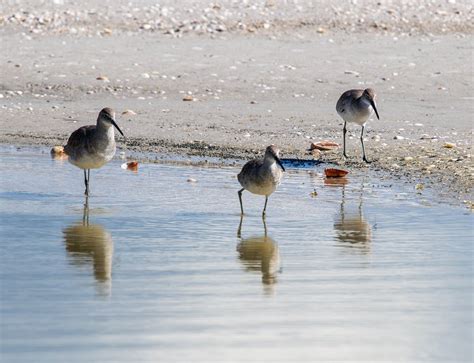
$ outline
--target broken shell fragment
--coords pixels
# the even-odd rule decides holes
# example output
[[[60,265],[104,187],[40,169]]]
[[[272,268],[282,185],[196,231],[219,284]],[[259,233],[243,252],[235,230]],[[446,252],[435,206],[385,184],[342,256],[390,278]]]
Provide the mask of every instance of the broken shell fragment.
[[[189,95],[185,95],[183,98],[183,101],[194,101],[194,100],[193,96]]]
[[[348,173],[349,172],[344,170],[332,168],[326,168],[324,171],[326,177],[331,178],[340,178],[345,177]]]
[[[310,148],[309,152],[310,150],[310,154],[314,157],[312,158],[319,158],[321,155],[321,151],[317,149],[313,149],[311,150]]]
[[[54,146],[51,150],[51,154],[62,154],[66,153],[64,151],[64,147],[62,146]]]
[[[445,142],[443,146],[445,148],[452,148],[456,147],[456,144],[454,143],[449,142]]]
[[[136,172],[138,169],[138,162],[136,161],[131,161],[129,162],[123,163],[121,166],[122,169],[130,170]]]
[[[311,143],[310,150],[314,150],[315,149],[323,151],[335,150],[335,149],[339,148],[339,144],[337,144],[337,143],[325,140],[326,141],[323,141],[315,143]]]
[[[130,116],[137,115],[135,114],[137,113],[132,110],[128,109],[124,111],[123,110],[122,115],[126,115]]]
[[[52,158],[57,159],[65,159],[68,157],[64,150],[64,147],[62,146],[54,146],[50,151]]]
[[[106,76],[103,75],[99,76],[95,79],[97,80],[107,82],[109,82],[109,78]]]

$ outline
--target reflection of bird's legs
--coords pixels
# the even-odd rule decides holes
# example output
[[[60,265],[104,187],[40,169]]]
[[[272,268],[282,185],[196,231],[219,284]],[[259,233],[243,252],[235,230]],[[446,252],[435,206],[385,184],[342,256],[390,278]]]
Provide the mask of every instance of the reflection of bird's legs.
[[[267,228],[265,216],[263,214],[262,218],[264,229],[264,234],[266,238],[267,235]]]
[[[245,189],[243,187],[242,189],[238,191],[238,194],[240,203],[241,211],[241,215],[243,215],[244,214],[242,200],[242,193]]]
[[[240,238],[241,238],[241,231],[243,219],[243,215],[242,213],[240,220],[239,226],[237,232],[237,237]]]
[[[342,193],[341,199],[341,203],[340,208],[342,223],[344,220],[344,213],[345,195],[345,185],[343,185],[341,195]]]
[[[83,225],[88,225],[89,223],[89,203],[88,196],[86,196],[84,205],[83,214]]]
[[[363,179],[361,186],[360,194],[359,207],[359,212],[361,216],[362,214],[362,206],[363,202],[364,186],[364,181]]]

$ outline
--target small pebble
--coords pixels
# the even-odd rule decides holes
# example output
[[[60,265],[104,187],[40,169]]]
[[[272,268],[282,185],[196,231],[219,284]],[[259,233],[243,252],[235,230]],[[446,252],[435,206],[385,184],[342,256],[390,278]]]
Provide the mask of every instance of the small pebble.
[[[424,185],[420,183],[419,183],[415,185],[415,189],[418,190],[422,190],[424,189]]]
[[[359,72],[348,70],[344,71],[345,74],[349,74],[357,76],[359,76]]]

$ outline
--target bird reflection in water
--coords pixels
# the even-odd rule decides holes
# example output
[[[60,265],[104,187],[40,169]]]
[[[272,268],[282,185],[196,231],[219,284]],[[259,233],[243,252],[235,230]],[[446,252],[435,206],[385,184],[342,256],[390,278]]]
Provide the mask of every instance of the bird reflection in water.
[[[342,191],[340,208],[335,218],[334,224],[335,236],[336,240],[341,243],[342,246],[352,248],[365,254],[370,253],[371,231],[371,226],[364,217],[363,212],[363,185],[361,188],[360,194],[358,198],[358,202],[350,204],[346,199],[346,190],[345,190],[347,182],[340,183],[340,186]]]
[[[242,215],[238,228],[237,235],[240,241],[237,246],[237,250],[239,254],[239,258],[246,269],[247,272],[260,271],[262,275],[262,282],[266,288],[265,290],[268,294],[273,292],[272,287],[277,281],[277,275],[280,270],[280,257],[278,245],[272,238],[267,235],[267,228],[265,219],[262,219],[264,228],[264,235],[260,236],[255,236],[247,238],[242,238],[241,233],[243,219]]]
[[[99,294],[107,296],[111,294],[112,256],[113,258],[113,243],[111,235],[101,224],[89,224],[89,209],[87,197],[84,206],[83,217],[82,222],[74,223],[63,230],[63,234],[66,250],[72,264],[76,266],[92,265],[94,276],[96,280]]]

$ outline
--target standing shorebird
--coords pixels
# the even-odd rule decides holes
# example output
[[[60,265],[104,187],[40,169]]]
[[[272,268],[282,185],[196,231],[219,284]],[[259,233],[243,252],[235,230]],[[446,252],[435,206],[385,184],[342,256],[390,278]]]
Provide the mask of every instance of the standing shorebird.
[[[238,192],[241,210],[241,214],[244,214],[242,200],[242,191],[247,190],[254,194],[265,195],[266,198],[262,216],[265,217],[268,198],[277,188],[280,183],[282,177],[285,170],[279,158],[279,149],[272,145],[271,145],[266,148],[265,154],[263,159],[255,159],[246,163],[238,175],[238,180],[243,188]]]
[[[72,133],[69,138],[67,144],[63,149],[68,156],[69,161],[74,165],[84,170],[85,195],[89,197],[90,169],[100,168],[112,159],[116,151],[116,146],[114,134],[114,126],[124,137],[123,133],[115,122],[115,114],[113,110],[109,108],[105,108],[100,111],[98,116],[96,125],[83,126]]]
[[[363,156],[363,160],[367,163],[369,163],[365,153],[363,137],[364,129],[366,123],[375,110],[376,118],[379,119],[379,115],[376,107],[375,98],[375,93],[373,89],[368,88],[364,90],[358,89],[346,91],[342,94],[337,102],[336,109],[340,117],[344,120],[343,137],[343,154],[345,158],[347,158],[346,151],[346,144],[345,139],[347,130],[346,127],[347,122],[352,122],[362,126],[362,129],[360,138],[362,146]]]

